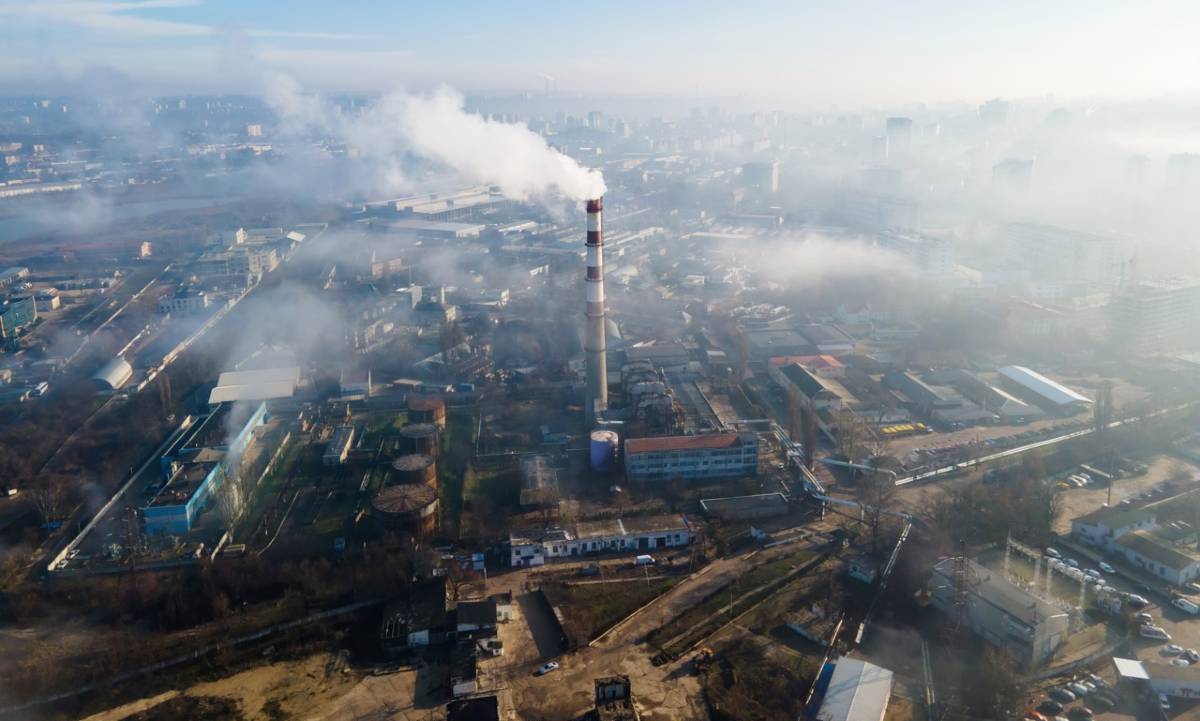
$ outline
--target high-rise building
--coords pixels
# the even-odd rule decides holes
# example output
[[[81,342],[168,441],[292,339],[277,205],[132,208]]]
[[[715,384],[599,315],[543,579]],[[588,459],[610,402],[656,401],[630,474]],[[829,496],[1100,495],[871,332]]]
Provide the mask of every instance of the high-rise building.
[[[1111,306],[1111,326],[1113,343],[1135,352],[1148,353],[1172,350],[1182,350],[1200,347],[1200,330],[1194,320],[1200,316],[1200,280],[1188,276],[1135,283],[1116,295]]]
[[[742,175],[745,185],[769,193],[777,193],[779,189],[779,177],[780,165],[777,160],[761,162],[752,162],[744,164],[742,168]]]
[[[978,107],[978,113],[981,120],[987,126],[1000,126],[1006,123],[1009,112],[1009,103],[998,98],[987,101]]]
[[[902,157],[910,153],[911,149],[912,127],[913,123],[911,119],[906,117],[891,117],[886,120],[887,157],[891,158]]]
[[[248,124],[246,128],[247,136],[255,138],[262,137],[263,133],[263,129],[261,124]]]
[[[1119,243],[1115,238],[1082,232],[1055,226],[1020,223],[1007,226],[1007,235],[1009,256],[1019,266],[1028,268],[1031,276],[1037,279],[1063,281],[1080,281],[1096,284],[1106,291],[1110,289],[1119,270]]]
[[[913,267],[923,274],[935,277],[947,277],[953,272],[955,263],[954,245],[948,241],[914,233],[884,232],[879,235],[878,242],[879,247],[895,253],[906,259]]]
[[[994,187],[1000,190],[1022,192],[1028,190],[1031,183],[1034,164],[1033,160],[1009,158],[993,166],[992,181]]]

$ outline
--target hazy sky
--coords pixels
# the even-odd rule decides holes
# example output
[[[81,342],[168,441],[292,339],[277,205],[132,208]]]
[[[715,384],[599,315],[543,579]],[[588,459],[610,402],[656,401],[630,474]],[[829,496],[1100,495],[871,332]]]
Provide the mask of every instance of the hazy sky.
[[[251,62],[284,70],[314,89],[364,91],[427,87],[446,82],[468,91],[542,90],[541,72],[556,76],[559,91],[637,95],[769,96],[812,105],[983,100],[994,96],[1143,97],[1194,92],[1200,84],[1200,55],[1193,37],[1200,18],[1200,3],[1015,0],[996,2],[863,0],[855,2],[649,0],[588,3],[567,0],[390,2],[290,0],[74,0],[34,2],[0,0],[0,92],[58,92],[72,89],[89,68],[103,67],[128,75],[155,93],[249,91],[243,66]]]

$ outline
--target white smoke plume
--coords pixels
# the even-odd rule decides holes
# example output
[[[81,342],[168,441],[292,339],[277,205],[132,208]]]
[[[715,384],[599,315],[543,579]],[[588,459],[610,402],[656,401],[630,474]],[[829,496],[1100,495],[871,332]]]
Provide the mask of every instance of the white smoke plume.
[[[387,95],[359,114],[342,113],[321,98],[303,93],[298,84],[288,76],[272,74],[266,78],[265,98],[279,117],[281,130],[290,134],[314,130],[331,136],[346,145],[360,157],[374,161],[380,191],[404,186],[404,170],[413,157],[448,168],[465,181],[497,186],[506,197],[522,201],[542,201],[558,196],[578,201],[602,196],[606,189],[600,172],[586,168],[556,150],[524,124],[498,122],[466,110],[463,96],[447,86],[423,95],[398,92]]]

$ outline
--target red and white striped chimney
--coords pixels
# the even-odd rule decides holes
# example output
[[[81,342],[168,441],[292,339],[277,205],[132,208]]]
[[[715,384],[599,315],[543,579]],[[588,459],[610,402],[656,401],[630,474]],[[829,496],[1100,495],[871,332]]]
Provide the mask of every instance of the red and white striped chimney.
[[[603,266],[602,198],[587,200],[587,225],[586,310],[587,324],[585,344],[587,371],[587,416],[590,421],[601,411],[607,410],[608,398],[606,356],[606,325]]]

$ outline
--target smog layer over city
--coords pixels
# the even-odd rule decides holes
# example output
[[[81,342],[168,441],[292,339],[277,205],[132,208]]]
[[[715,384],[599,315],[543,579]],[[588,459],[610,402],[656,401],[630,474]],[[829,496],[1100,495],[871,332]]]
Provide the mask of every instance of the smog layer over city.
[[[0,720],[89,721],[1193,721],[1200,718],[1200,4],[1179,2],[613,2],[315,2],[311,0],[0,0]]]

